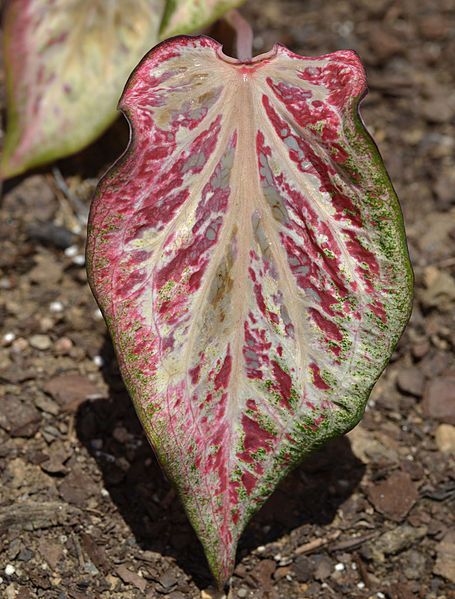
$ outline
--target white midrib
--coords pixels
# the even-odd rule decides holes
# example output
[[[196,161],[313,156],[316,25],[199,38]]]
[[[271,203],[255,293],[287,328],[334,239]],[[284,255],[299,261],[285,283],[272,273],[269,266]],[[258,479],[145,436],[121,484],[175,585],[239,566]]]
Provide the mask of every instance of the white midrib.
[[[241,77],[237,76],[238,84],[234,86],[233,101],[238,109],[231,113],[237,120],[236,127],[238,136],[237,143],[237,150],[231,176],[232,186],[232,206],[227,224],[231,231],[236,223],[238,227],[238,240],[253,239],[253,233],[251,217],[252,213],[252,201],[256,197],[260,197],[261,193],[255,149],[256,131],[256,124],[254,116],[254,105],[253,82],[251,76],[245,74]],[[240,242],[238,246],[238,256],[234,263],[232,278],[234,282],[231,311],[234,316],[232,323],[234,334],[231,349],[232,361],[228,395],[229,401],[226,411],[226,421],[230,423],[236,422],[244,407],[240,405],[239,385],[245,375],[242,371],[243,367],[243,354],[244,330],[243,325],[249,305],[247,301],[248,292],[246,288],[248,279],[249,252],[250,248],[249,244]]]
[[[237,73],[235,79],[226,82],[226,86],[231,85],[231,100],[228,93],[225,102],[231,109],[223,121],[216,150],[210,161],[211,165],[216,164],[223,154],[232,134],[237,131],[237,141],[234,161],[230,176],[231,186],[229,205],[214,253],[211,258],[209,267],[204,274],[204,283],[197,296],[192,311],[196,316],[191,325],[188,335],[188,342],[182,362],[183,371],[187,373],[193,360],[193,349],[196,336],[195,331],[198,321],[197,314],[206,300],[212,278],[218,266],[220,257],[236,225],[238,230],[238,239],[251,239],[253,234],[251,220],[251,203],[246,199],[250,197],[260,197],[261,193],[255,151],[255,125],[252,86],[250,81],[245,78],[238,84],[239,79]],[[229,401],[224,422],[235,422],[243,407],[239,405],[238,385],[244,375],[235,376],[242,368],[243,324],[247,305],[246,274],[248,269],[249,245],[241,242],[238,246],[239,253],[233,267],[232,278],[235,282],[231,312],[234,316],[230,322],[230,330],[234,332],[226,337],[227,344],[231,338],[230,354],[232,358],[231,374],[228,392]]]
[[[217,149],[210,162],[215,164],[225,151],[225,144],[235,130],[238,136],[234,162],[231,172],[231,192],[230,203],[214,254],[211,258],[210,265],[204,276],[204,282],[210,281],[218,265],[220,256],[236,225],[238,229],[238,239],[253,239],[252,213],[254,209],[258,209],[266,237],[270,241],[275,262],[282,282],[286,305],[290,319],[294,323],[297,350],[296,363],[301,371],[295,377],[301,380],[309,359],[307,347],[304,352],[300,341],[306,337],[300,313],[305,309],[306,301],[301,295],[289,271],[289,267],[278,239],[279,232],[276,223],[271,219],[269,206],[264,196],[260,181],[255,144],[257,132],[259,128],[258,117],[264,117],[260,108],[262,88],[261,82],[253,76],[246,74],[242,77],[235,73],[235,80],[231,74],[230,80],[225,84],[231,88],[225,100],[231,110],[224,120]],[[240,386],[244,380],[243,363],[243,345],[244,341],[243,324],[247,316],[249,288],[249,278],[245,275],[248,271],[250,244],[239,243],[238,248],[239,252],[231,276],[235,283],[232,296],[230,329],[233,333],[226,335],[226,344],[230,342],[230,354],[232,358],[231,374],[228,391],[228,403],[224,422],[233,423],[237,421],[244,408]],[[199,319],[195,318],[190,329],[182,369],[187,372],[192,361],[196,326]],[[192,310],[196,315],[206,299],[209,285],[203,284]]]
[[[228,238],[236,224],[238,228],[238,239],[253,239],[252,214],[255,208],[259,210],[263,228],[271,244],[272,252],[283,286],[283,292],[290,319],[294,323],[296,343],[298,354],[296,361],[300,368],[297,378],[302,380],[308,356],[300,345],[304,335],[301,313],[305,304],[305,299],[297,294],[298,289],[289,272],[289,267],[278,239],[279,234],[276,223],[271,219],[269,206],[264,196],[259,176],[258,159],[256,152],[256,138],[259,127],[258,118],[264,115],[260,109],[262,88],[260,78],[249,73],[241,76],[237,72],[231,88],[233,110],[230,113],[230,119],[236,119],[231,125],[228,119],[224,125],[230,131],[237,131],[237,149],[231,175],[231,196],[230,205],[217,248],[222,248],[221,237]],[[243,352],[244,337],[243,324],[247,317],[249,288],[250,281],[247,275],[249,263],[250,244],[239,242],[238,253],[231,276],[235,282],[231,307],[231,348],[232,364],[228,392],[228,402],[224,422],[231,423],[237,422],[240,415],[244,410],[243,402],[245,398],[240,387],[245,378]],[[218,263],[218,256],[212,256],[212,263],[215,268]],[[207,272],[205,277],[211,275]]]

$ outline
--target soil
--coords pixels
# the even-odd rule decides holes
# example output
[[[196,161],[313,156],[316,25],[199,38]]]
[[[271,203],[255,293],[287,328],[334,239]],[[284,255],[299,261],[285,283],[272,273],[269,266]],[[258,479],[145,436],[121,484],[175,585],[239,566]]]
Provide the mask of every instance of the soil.
[[[455,141],[455,4],[453,0],[288,0],[248,0],[243,11],[255,26],[255,51],[267,51],[276,40],[303,54],[315,55],[343,48],[356,49],[366,65],[370,92],[362,106],[363,117],[380,148],[402,204],[416,280],[415,310],[390,364],[375,387],[363,421],[352,433],[327,445],[292,474],[251,522],[242,539],[232,586],[233,598],[340,598],[439,599],[455,597],[455,530],[454,526],[455,376]],[[129,134],[122,119],[91,148],[59,164],[59,172],[48,168],[5,183],[0,228],[0,327],[1,408],[0,413],[0,596],[10,599],[191,598],[214,598],[209,572],[201,548],[174,493],[155,461],[122,383],[105,326],[87,285],[84,263],[84,214],[99,175],[124,149]]]

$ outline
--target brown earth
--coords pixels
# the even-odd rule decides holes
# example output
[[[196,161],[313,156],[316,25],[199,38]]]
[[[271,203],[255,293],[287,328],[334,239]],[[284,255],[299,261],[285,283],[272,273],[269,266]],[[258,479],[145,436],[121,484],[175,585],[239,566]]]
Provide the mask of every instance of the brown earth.
[[[240,545],[232,595],[241,598],[334,598],[447,599],[455,596],[454,470],[451,455],[455,450],[455,321],[455,133],[455,5],[453,0],[319,0],[295,1],[249,0],[244,9],[254,26],[256,52],[266,51],[276,40],[303,54],[315,55],[342,48],[357,49],[367,68],[370,92],[362,107],[363,118],[378,143],[402,203],[416,280],[414,313],[390,365],[375,388],[362,423],[347,437],[333,442],[297,469],[253,520]],[[120,379],[103,321],[87,286],[83,261],[85,233],[80,221],[98,177],[126,145],[127,127],[119,121],[103,139],[81,154],[59,164],[64,185],[50,168],[5,183],[0,226],[0,327],[1,408],[0,413],[0,596],[9,599],[189,598],[213,596],[205,558],[173,491],[157,466]]]

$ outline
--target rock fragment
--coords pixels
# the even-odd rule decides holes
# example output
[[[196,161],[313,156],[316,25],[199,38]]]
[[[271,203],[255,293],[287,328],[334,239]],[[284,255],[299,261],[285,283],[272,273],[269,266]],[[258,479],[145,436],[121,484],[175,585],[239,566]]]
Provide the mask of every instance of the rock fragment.
[[[448,424],[440,424],[436,430],[435,434],[435,438],[439,451],[446,453],[455,453],[455,426]]]
[[[425,390],[422,405],[424,415],[444,423],[455,425],[455,376],[441,376],[430,381]]]
[[[427,527],[414,527],[404,524],[393,529],[383,534],[375,540],[370,541],[362,548],[361,552],[363,556],[376,562],[381,563],[385,561],[387,555],[395,555],[408,548],[416,544],[418,540],[426,536],[427,532]]]
[[[396,471],[385,480],[369,488],[368,497],[376,510],[392,520],[399,522],[407,515],[419,496],[416,488],[409,474],[401,471]]]
[[[66,411],[76,411],[80,404],[89,399],[93,399],[101,396],[99,389],[87,378],[79,374],[71,373],[55,376],[44,385],[43,390],[47,393]]]
[[[448,531],[440,543],[436,546],[437,556],[435,565],[433,569],[434,573],[443,577],[453,583],[455,583],[455,528]]]
[[[143,593],[147,585],[147,581],[136,573],[131,571],[124,565],[120,565],[117,569],[117,573],[124,583],[130,584],[138,589]]]
[[[397,379],[397,387],[401,392],[418,397],[422,395],[424,389],[425,377],[419,369],[415,367],[411,367],[400,370]]]
[[[2,408],[0,416],[0,426],[9,432],[12,437],[21,437],[28,438],[34,436],[39,429],[41,421],[41,417],[40,413],[30,401],[22,401],[17,397],[10,395],[6,395],[2,400]]]

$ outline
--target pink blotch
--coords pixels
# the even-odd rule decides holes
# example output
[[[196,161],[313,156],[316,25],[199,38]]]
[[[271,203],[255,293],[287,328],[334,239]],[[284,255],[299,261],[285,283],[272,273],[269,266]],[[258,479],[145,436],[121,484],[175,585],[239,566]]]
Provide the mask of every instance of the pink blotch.
[[[245,471],[242,475],[241,479],[244,487],[248,495],[249,495],[256,485],[257,483],[257,478],[251,473],[247,471]]]
[[[327,336],[331,340],[340,342],[344,338],[340,330],[337,325],[333,322],[324,317],[319,311],[313,308],[309,308],[309,312],[311,316],[317,325]]]
[[[313,381],[316,387],[322,390],[327,390],[331,388],[322,378],[320,374],[320,368],[314,362],[309,365],[312,371],[313,375]]]
[[[373,303],[368,304],[368,306],[373,312],[383,323],[387,323],[387,315],[382,303],[378,300],[377,300]]]
[[[193,368],[189,370],[191,381],[193,385],[197,384],[199,381],[200,374],[201,368],[201,364],[199,363],[198,365]]]
[[[222,366],[216,375],[214,380],[214,384],[215,390],[222,388],[227,388],[232,365],[232,358],[229,353],[225,358]]]
[[[287,408],[290,408],[289,402],[292,386],[292,380],[289,374],[282,369],[277,362],[273,361],[271,362],[274,376],[279,388],[279,392]]]
[[[245,451],[254,452],[258,449],[263,448],[269,450],[270,442],[274,439],[274,435],[260,427],[258,423],[244,414],[242,417],[242,426],[245,433],[244,444]]]

